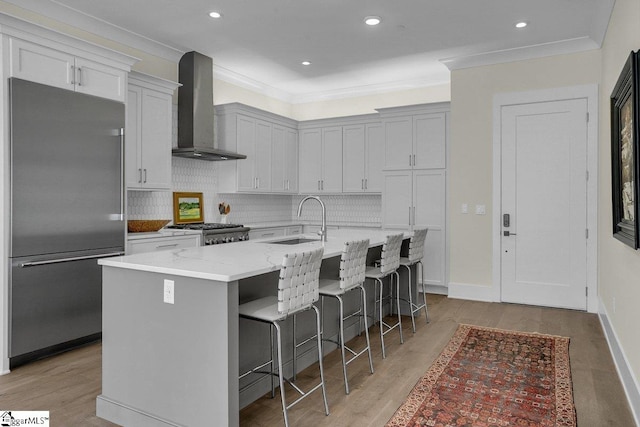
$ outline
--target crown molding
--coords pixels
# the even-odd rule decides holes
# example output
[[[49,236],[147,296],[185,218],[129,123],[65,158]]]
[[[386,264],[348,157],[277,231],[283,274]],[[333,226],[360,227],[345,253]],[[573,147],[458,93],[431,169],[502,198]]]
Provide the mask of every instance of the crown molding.
[[[131,31],[58,3],[54,0],[3,0],[6,2],[56,21],[116,42],[177,63],[185,51],[156,41]]]
[[[299,104],[332,100],[364,96],[375,95],[404,90],[409,90],[430,87],[450,83],[450,79],[436,78],[432,76],[422,77],[418,79],[388,82],[383,84],[356,86],[356,87],[299,94],[295,94],[281,90],[227,69],[215,64],[213,66],[213,73],[215,78],[291,104]]]
[[[283,101],[288,103],[292,103],[294,96],[290,93],[276,88],[259,81],[251,78],[213,63],[213,76],[218,79],[255,92]]]
[[[568,54],[598,49],[602,46],[590,38],[585,36],[577,38],[540,44],[517,48],[506,49],[442,59],[439,61],[451,70],[455,70],[480,66],[492,65],[563,54]]]
[[[413,90],[436,86],[450,83],[450,78],[443,78],[440,76],[426,76],[416,79],[387,82],[379,84],[358,86],[340,89],[318,92],[302,94],[294,97],[292,104],[298,104],[314,102],[327,101],[341,99],[376,95],[407,90]]]

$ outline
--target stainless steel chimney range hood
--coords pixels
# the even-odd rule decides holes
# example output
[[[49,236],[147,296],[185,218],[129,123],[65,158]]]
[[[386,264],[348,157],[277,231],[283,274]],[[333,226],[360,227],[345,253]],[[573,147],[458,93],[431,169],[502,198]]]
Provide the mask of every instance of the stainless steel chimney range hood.
[[[211,58],[194,51],[183,54],[179,64],[179,81],[182,85],[178,90],[178,147],[172,150],[173,156],[212,161],[246,159],[245,155],[218,149],[214,140],[213,72],[213,66]]]

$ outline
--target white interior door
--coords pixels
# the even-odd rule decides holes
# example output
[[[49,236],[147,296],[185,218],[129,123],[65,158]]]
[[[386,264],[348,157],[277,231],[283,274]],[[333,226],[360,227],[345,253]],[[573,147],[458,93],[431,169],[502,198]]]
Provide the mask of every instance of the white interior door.
[[[586,310],[587,268],[587,101],[582,99],[504,106],[501,111],[502,177],[501,301]],[[509,224],[505,220],[505,215],[509,215]]]

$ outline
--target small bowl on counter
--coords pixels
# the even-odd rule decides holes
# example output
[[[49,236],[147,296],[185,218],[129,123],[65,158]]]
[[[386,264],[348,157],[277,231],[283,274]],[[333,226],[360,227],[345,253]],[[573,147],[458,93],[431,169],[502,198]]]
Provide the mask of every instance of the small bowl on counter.
[[[166,220],[127,220],[127,226],[129,233],[148,232],[157,232],[170,222],[170,220]]]

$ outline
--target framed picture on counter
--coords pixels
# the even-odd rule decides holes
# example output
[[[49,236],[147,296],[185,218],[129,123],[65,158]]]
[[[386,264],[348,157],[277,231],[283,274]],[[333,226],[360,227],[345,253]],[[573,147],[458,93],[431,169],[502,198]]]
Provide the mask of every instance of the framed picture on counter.
[[[203,194],[200,192],[173,192],[173,202],[174,224],[200,223],[204,222],[204,215]]]
[[[638,199],[640,194],[638,183],[639,175],[639,157],[638,142],[640,119],[638,86],[639,81],[638,70],[638,52],[631,52],[623,67],[622,71],[611,96],[611,137],[613,224],[613,236],[617,239],[635,249],[639,247]]]

